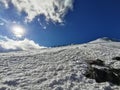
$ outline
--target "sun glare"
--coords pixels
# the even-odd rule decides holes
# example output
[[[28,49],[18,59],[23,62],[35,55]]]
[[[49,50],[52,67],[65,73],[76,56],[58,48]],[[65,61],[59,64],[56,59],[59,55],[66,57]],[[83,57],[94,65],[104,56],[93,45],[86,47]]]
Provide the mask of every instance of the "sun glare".
[[[14,25],[12,28],[12,32],[16,37],[21,38],[23,37],[25,33],[25,29],[22,27],[18,25]]]

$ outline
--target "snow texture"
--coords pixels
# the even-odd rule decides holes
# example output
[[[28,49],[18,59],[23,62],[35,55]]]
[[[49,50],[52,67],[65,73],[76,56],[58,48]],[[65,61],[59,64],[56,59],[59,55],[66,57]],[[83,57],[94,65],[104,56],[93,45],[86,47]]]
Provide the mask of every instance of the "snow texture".
[[[20,51],[11,52],[7,53],[0,53],[0,90],[120,90],[120,86],[118,85],[113,84],[109,82],[103,82],[99,83],[94,79],[87,78],[85,75],[89,67],[88,61],[93,60],[99,59],[103,61],[107,67],[108,66],[109,66],[113,68],[117,68],[117,70],[120,66],[120,61],[118,60],[113,60],[117,58],[113,58],[116,57],[120,56],[120,42],[98,42],[94,41],[94,43],[90,43],[78,45],[74,45],[62,47],[52,48],[48,48],[36,50]]]

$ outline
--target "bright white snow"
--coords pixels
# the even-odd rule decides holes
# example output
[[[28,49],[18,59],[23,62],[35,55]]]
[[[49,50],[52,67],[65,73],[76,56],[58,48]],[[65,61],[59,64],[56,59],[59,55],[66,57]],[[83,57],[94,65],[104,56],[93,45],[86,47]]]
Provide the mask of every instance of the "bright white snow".
[[[114,85],[112,85],[108,82],[98,83],[93,79],[86,78],[84,75],[87,69],[88,69],[88,65],[85,60],[94,60],[98,58],[105,61],[105,64],[110,65],[111,65],[111,67],[119,68],[120,66],[120,62],[118,61],[112,60],[112,58],[116,56],[120,56],[120,42],[103,42],[105,43],[99,42],[101,43],[91,43],[79,45],[75,45],[63,47],[53,48],[49,48],[36,50],[20,51],[5,53],[0,53],[0,90],[113,90],[120,90],[120,86]]]

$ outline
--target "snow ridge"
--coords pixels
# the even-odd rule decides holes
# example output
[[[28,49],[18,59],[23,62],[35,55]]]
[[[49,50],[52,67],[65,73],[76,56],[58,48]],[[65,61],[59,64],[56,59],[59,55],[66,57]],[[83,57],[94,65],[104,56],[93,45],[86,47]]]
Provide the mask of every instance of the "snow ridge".
[[[104,38],[100,38],[90,42],[88,43],[98,43],[111,42],[120,42],[120,40],[114,39],[114,38],[102,37]]]

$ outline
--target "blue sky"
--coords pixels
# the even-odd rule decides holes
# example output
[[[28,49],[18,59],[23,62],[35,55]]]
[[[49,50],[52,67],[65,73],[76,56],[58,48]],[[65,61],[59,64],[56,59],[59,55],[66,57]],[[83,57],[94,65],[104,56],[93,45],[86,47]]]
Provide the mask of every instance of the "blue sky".
[[[89,41],[94,40],[98,38],[105,37],[120,39],[120,1],[118,0],[74,0],[73,7],[73,9],[71,10],[69,9],[65,15],[63,19],[64,22],[63,23],[59,22],[55,22],[52,20],[46,21],[46,16],[42,15],[39,15],[35,17],[32,21],[25,23],[24,20],[25,16],[27,16],[28,15],[24,12],[23,11],[20,15],[19,13],[15,7],[10,2],[9,4],[9,8],[5,9],[3,5],[1,4],[0,8],[1,8],[0,14],[0,18],[7,20],[9,22],[11,22],[16,21],[17,23],[18,24],[24,27],[26,31],[26,34],[21,38],[20,39],[28,38],[28,39],[32,40],[40,45],[44,46],[48,46],[48,47],[61,45],[78,44],[85,43]],[[2,25],[4,26],[0,26],[0,35],[6,36],[10,38],[13,38],[14,35],[11,33],[9,29],[10,25]],[[38,22],[38,18],[40,18],[40,22]],[[41,23],[42,25],[39,24]],[[45,26],[45,30],[44,28]]]

